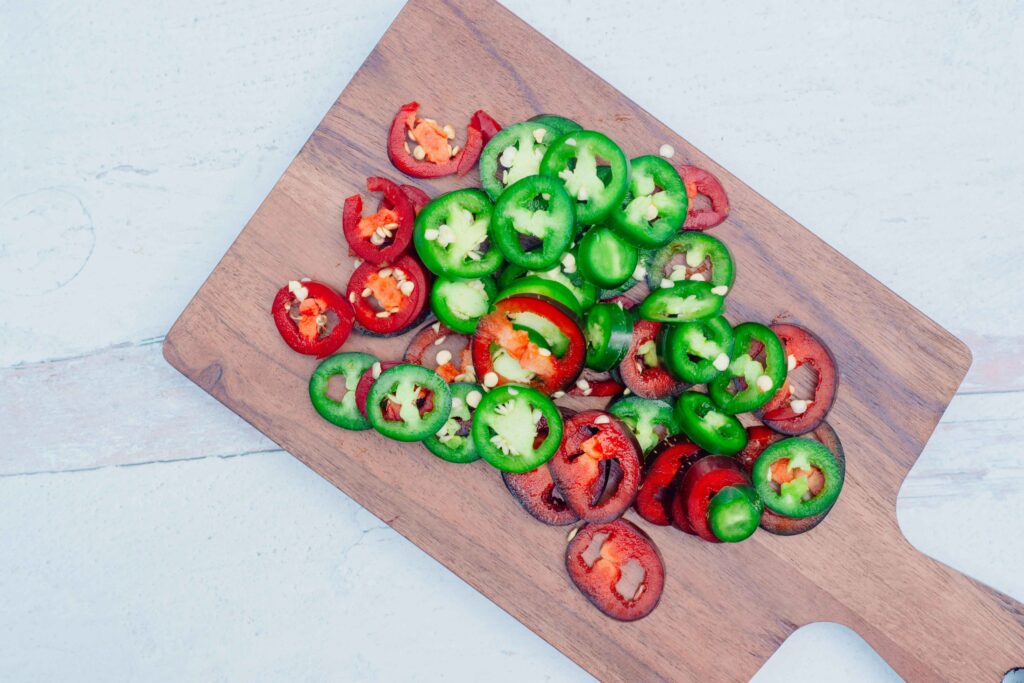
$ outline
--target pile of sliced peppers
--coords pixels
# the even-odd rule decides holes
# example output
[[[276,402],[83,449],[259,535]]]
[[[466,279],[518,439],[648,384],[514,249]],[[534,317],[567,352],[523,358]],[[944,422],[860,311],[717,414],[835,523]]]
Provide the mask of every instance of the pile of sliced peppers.
[[[845,478],[845,458],[837,435],[824,421],[835,398],[839,373],[824,340],[800,325],[730,321],[725,304],[736,283],[737,265],[726,243],[704,232],[728,220],[729,204],[724,188],[708,170],[672,162],[672,146],[630,160],[612,139],[563,116],[546,113],[504,127],[482,109],[471,114],[463,133],[420,114],[419,103],[409,102],[392,118],[386,152],[396,170],[418,180],[465,176],[479,164],[480,186],[438,192],[375,175],[365,180],[367,190],[381,195],[376,212],[364,214],[362,195],[349,196],[339,217],[350,255],[358,257],[343,294],[321,281],[291,280],[275,295],[271,314],[282,338],[295,352],[324,358],[311,373],[308,390],[314,410],[330,424],[348,430],[374,430],[393,440],[420,441],[441,467],[481,460],[502,471],[507,489],[524,510],[545,524],[585,523],[566,557],[575,584],[601,612],[618,619],[640,618],[656,606],[663,582],[656,546],[638,529],[616,520],[632,505],[646,522],[676,528],[708,542],[740,542],[760,528],[786,535],[810,531],[835,505]],[[435,316],[413,338],[402,363],[361,351],[338,352],[352,329],[369,337],[403,334],[431,313]],[[616,577],[638,562],[654,574],[630,589]],[[749,412],[764,423],[746,428],[738,417]],[[794,374],[800,366],[811,369],[813,384]],[[579,413],[555,403],[570,395]]]

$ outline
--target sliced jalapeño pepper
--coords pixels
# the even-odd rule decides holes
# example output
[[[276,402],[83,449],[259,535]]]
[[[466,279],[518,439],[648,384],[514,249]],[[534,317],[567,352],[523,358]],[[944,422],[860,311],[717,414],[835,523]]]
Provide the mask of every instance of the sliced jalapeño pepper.
[[[795,437],[785,439],[769,446],[756,461],[752,473],[752,480],[766,507],[774,512],[788,517],[801,518],[820,514],[828,510],[835,502],[843,485],[844,473],[835,456],[825,445],[812,439]]]
[[[652,291],[640,305],[639,314],[641,318],[661,322],[678,323],[711,318],[720,315],[724,304],[724,297],[714,293],[711,283],[696,281],[684,281],[674,282],[666,281],[664,286]]]
[[[471,432],[477,451],[488,463],[500,470],[508,472],[525,472],[534,469],[548,461],[558,448],[562,438],[563,422],[558,409],[550,398],[535,389],[519,385],[505,384],[486,393],[480,401],[474,414]]]
[[[625,385],[635,394],[647,398],[664,398],[677,395],[683,391],[687,385],[679,381],[669,373],[657,351],[657,337],[662,327],[661,323],[640,319],[634,326],[632,341],[626,356],[619,365],[619,372]]]
[[[607,411],[618,417],[630,428],[645,454],[650,452],[662,439],[677,434],[679,430],[673,411],[673,405],[664,400],[643,398],[638,396],[627,396],[611,404]]]
[[[652,290],[660,287],[663,281],[668,280],[673,282],[687,280],[707,281],[711,283],[714,293],[725,296],[733,285],[735,274],[733,259],[725,244],[712,236],[699,232],[684,232],[675,237],[656,252],[651,259],[647,269],[648,284]]]
[[[547,270],[534,271],[526,270],[519,266],[509,265],[498,278],[499,291],[511,285],[519,278],[525,276],[534,276],[556,282],[570,291],[577,300],[579,311],[587,311],[597,300],[600,291],[594,284],[584,279],[579,272],[576,255],[572,250],[562,255],[560,262],[555,266]]]
[[[449,417],[438,431],[424,440],[423,444],[431,453],[444,460],[456,463],[465,463],[474,461],[480,458],[471,435],[472,416],[483,395],[483,390],[476,384],[457,382],[450,384],[452,405]]]
[[[372,192],[382,192],[386,203],[374,214],[363,217],[363,197],[358,194],[348,197],[344,203],[342,224],[344,236],[352,253],[366,261],[377,263],[393,262],[405,253],[411,241],[416,212],[407,192],[399,185],[385,178],[369,177],[366,182],[367,189]]]
[[[651,155],[634,158],[630,163],[629,190],[611,214],[611,224],[623,238],[640,247],[651,248],[664,244],[681,229],[687,215],[688,201],[685,185],[678,172],[663,158]]]
[[[783,345],[775,333],[768,327],[758,323],[748,322],[734,327],[735,340],[732,360],[727,370],[716,376],[708,386],[709,394],[722,411],[729,414],[736,414],[755,410],[769,401],[786,379],[787,373],[787,361]]]
[[[409,442],[423,440],[439,431],[448,419],[452,405],[452,397],[447,383],[436,373],[423,367],[409,364],[400,364],[382,372],[369,389],[366,406],[369,423],[382,435],[395,440]]]
[[[565,134],[551,143],[541,162],[539,173],[560,179],[571,197],[576,200],[576,217],[578,222],[586,224],[598,223],[606,217],[620,204],[628,189],[629,173],[629,164],[621,149],[608,137],[598,132],[581,130]],[[607,166],[598,166],[602,159],[606,162]],[[599,168],[608,168],[605,173],[599,172]]]
[[[723,316],[719,316],[705,320],[687,322],[676,325],[665,326],[659,340],[659,352],[670,372],[682,380],[691,384],[706,384],[721,372],[727,370],[734,345],[734,334],[732,328]]]
[[[484,148],[480,158],[480,172],[481,184],[490,197],[495,200],[510,186],[522,179],[537,175],[541,161],[550,143],[559,135],[542,123],[536,122],[522,122],[508,126],[493,136]]]
[[[631,279],[637,265],[639,257],[637,248],[607,227],[595,226],[584,235],[578,247],[577,266],[582,276],[589,281],[605,289],[616,289]]]
[[[607,371],[618,365],[626,356],[632,342],[634,322],[633,315],[618,303],[603,302],[594,305],[586,314],[584,329],[587,345],[586,366],[594,370]]]
[[[582,314],[582,310],[579,300],[574,293],[559,281],[542,277],[537,275],[529,275],[511,281],[509,285],[502,288],[495,299],[499,300],[522,294],[533,294],[549,298],[565,306],[578,316]]]
[[[582,130],[582,126],[578,123],[572,120],[562,116],[550,114],[542,114],[532,117],[529,121],[543,124],[555,132],[556,136],[561,136],[567,133],[574,131]]]
[[[758,527],[764,505],[752,486],[744,484],[723,487],[712,497],[707,509],[708,526],[717,539],[724,542],[740,542],[750,537]]]
[[[491,238],[509,263],[533,270],[541,270],[554,267],[572,242],[575,230],[573,202],[560,183],[555,179],[545,176],[532,175],[521,179],[508,187],[497,200],[490,228]]]
[[[684,165],[678,168],[679,173],[683,179],[690,202],[690,207],[683,228],[685,230],[703,231],[716,226],[723,222],[728,215],[730,209],[727,194],[718,179],[708,171],[695,166]],[[694,201],[699,195],[707,199],[707,206],[698,208],[698,203]]]
[[[415,248],[425,266],[436,275],[452,278],[478,278],[493,273],[501,266],[503,259],[501,252],[490,244],[488,232],[493,210],[493,205],[487,195],[480,190],[468,188],[450,192],[435,198],[417,216],[414,233]]]
[[[355,315],[351,303],[326,284],[309,280],[293,280],[284,285],[277,293],[272,304],[272,315],[279,333],[288,346],[299,353],[323,358],[335,352],[348,337],[353,327]]]
[[[370,424],[356,406],[355,391],[361,377],[377,360],[373,355],[359,352],[346,352],[330,356],[321,362],[312,374],[309,384],[309,393],[312,404],[316,411],[326,420],[337,426],[350,430],[365,430],[370,428]],[[341,377],[344,381],[345,392],[337,399],[329,395],[329,385],[333,377]]]
[[[710,453],[726,455],[732,455],[742,450],[747,441],[747,433],[737,418],[718,409],[708,396],[698,392],[688,391],[679,396],[674,409],[676,421],[679,429],[704,450]]]
[[[465,141],[461,147],[454,141],[454,130],[450,127],[441,127],[435,120],[418,117],[419,106],[417,102],[411,102],[402,106],[392,122],[387,143],[388,156],[396,168],[407,175],[418,178],[434,178],[457,174],[463,176],[476,164],[484,143],[480,116],[474,116],[467,125]]]
[[[785,350],[789,373],[805,364],[812,368],[817,377],[811,398],[799,398],[796,389],[788,380],[781,385],[773,398],[760,409],[759,416],[766,425],[787,435],[798,435],[811,432],[821,425],[832,406],[837,390],[838,374],[833,356],[824,343],[808,330],[795,324],[772,324],[771,329],[779,338]]]
[[[470,335],[475,331],[478,320],[482,315],[486,314],[496,297],[497,290],[493,278],[486,277],[470,280],[438,278],[431,290],[431,307],[434,313],[441,322],[454,331]]]
[[[366,261],[359,265],[351,276],[347,289],[348,299],[352,304],[356,321],[361,329],[368,334],[378,336],[390,336],[404,332],[408,327],[420,321],[428,299],[428,281],[420,263],[409,254],[394,261],[392,265],[376,264]]]

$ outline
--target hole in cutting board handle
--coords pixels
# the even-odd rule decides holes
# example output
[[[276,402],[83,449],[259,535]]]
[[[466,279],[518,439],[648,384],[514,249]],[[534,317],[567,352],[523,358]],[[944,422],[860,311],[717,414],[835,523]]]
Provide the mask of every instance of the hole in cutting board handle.
[[[1015,667],[1015,668],[1008,670],[1004,675],[1002,679],[1002,683],[1024,683],[1024,667]]]

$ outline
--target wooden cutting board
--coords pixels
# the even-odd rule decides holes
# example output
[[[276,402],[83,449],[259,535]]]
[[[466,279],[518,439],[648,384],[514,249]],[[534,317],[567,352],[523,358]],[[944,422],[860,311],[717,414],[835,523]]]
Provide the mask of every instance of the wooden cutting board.
[[[908,680],[998,681],[1005,670],[1024,663],[1024,611],[1019,603],[920,554],[905,541],[895,517],[898,490],[970,365],[970,351],[955,338],[492,0],[413,0],[404,8],[167,336],[164,351],[170,364],[599,678],[609,680],[740,680],[749,678],[795,628],[816,621],[835,621],[855,629]],[[426,114],[462,129],[471,111],[481,107],[507,123],[542,112],[562,113],[615,138],[629,156],[655,153],[664,142],[676,148],[675,161],[703,166],[719,176],[733,203],[729,220],[713,232],[733,250],[739,274],[728,304],[731,319],[769,321],[780,314],[817,332],[832,347],[843,376],[830,420],[847,448],[848,470],[845,490],[828,520],[810,533],[788,539],[760,533],[739,546],[709,545],[675,531],[644,524],[663,553],[668,575],[661,605],[649,618],[627,625],[602,617],[571,585],[562,566],[567,528],[548,528],[525,515],[487,464],[453,465],[434,458],[418,445],[393,444],[371,433],[346,433],[321,420],[309,405],[306,384],[316,361],[289,351],[278,336],[268,312],[275,292],[287,280],[309,275],[343,289],[354,266],[340,230],[343,199],[363,190],[366,175],[402,176],[387,161],[384,138],[398,106],[415,98]],[[384,359],[399,359],[409,337],[381,340],[352,336],[345,349],[368,351]],[[432,195],[478,181],[474,174],[465,179],[415,182]]]

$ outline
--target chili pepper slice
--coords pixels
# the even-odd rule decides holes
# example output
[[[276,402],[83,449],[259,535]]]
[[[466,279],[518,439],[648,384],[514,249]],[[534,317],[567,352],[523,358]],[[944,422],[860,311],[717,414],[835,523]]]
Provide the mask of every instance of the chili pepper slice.
[[[723,487],[711,498],[707,511],[708,525],[712,533],[718,541],[734,543],[745,540],[753,534],[758,527],[763,509],[763,504],[753,487],[749,485],[739,485]]]
[[[677,168],[684,182],[689,200],[689,208],[683,229],[703,231],[721,224],[729,214],[729,202],[726,192],[716,177],[709,172],[696,166],[683,165]],[[697,198],[704,197],[703,201]]]
[[[487,143],[502,130],[502,126],[484,110],[478,110],[471,116],[471,124],[481,131],[483,145]]]
[[[617,366],[627,356],[633,337],[634,320],[632,314],[625,309],[622,304],[609,302],[595,304],[586,314],[584,329],[587,347],[586,364],[588,368],[599,371],[607,371]]]
[[[500,300],[495,305],[493,311],[480,319],[471,343],[473,364],[485,387],[509,383],[527,384],[548,394],[565,389],[576,379],[583,367],[585,356],[585,341],[577,320],[569,310],[552,300],[532,295],[519,295]]]
[[[437,279],[431,291],[430,299],[433,312],[442,323],[457,332],[471,334],[475,331],[479,318],[487,313],[496,297],[497,289],[494,280],[488,277],[470,280],[442,278]]]
[[[714,293],[711,283],[696,281],[680,281],[676,282],[665,280],[662,287],[651,292],[640,305],[639,310],[640,317],[661,322],[678,323],[711,318],[720,315],[724,305],[724,297]]]
[[[369,389],[366,406],[369,423],[383,436],[403,442],[421,441],[438,432],[448,419],[452,406],[452,395],[448,385],[439,375],[423,367],[407,364],[401,364],[382,372]]]
[[[554,526],[564,526],[578,521],[578,517],[570,510],[564,498],[554,482],[548,465],[544,464],[532,470],[522,473],[502,472],[502,479],[510,493],[529,514],[542,523]]]
[[[760,527],[773,534],[787,536],[808,532],[819,524],[828,515],[828,510],[819,514],[801,518],[794,518],[780,515],[765,507],[761,516]],[[751,472],[758,457],[768,446],[785,438],[786,436],[764,426],[748,427],[748,444],[741,453],[735,456],[747,472]],[[845,456],[841,441],[835,431],[826,421],[807,435],[821,443],[832,452],[841,471],[845,476]]]
[[[639,261],[639,252],[635,246],[607,227],[597,226],[590,229],[583,237],[579,245],[577,265],[582,276],[586,279],[605,289],[614,289],[622,286],[631,279]]]
[[[454,129],[440,127],[435,121],[418,117],[419,106],[417,102],[411,102],[402,106],[394,118],[389,132],[387,149],[389,158],[396,168],[407,175],[418,178],[436,178],[455,174],[464,175],[476,164],[483,146],[483,136],[480,126],[480,117],[471,118],[466,130],[466,140],[461,148],[450,144],[454,138]],[[411,142],[419,151],[409,146]]]
[[[585,367],[580,376],[569,391],[569,395],[574,396],[611,397],[620,394],[625,388],[615,372],[597,372]]]
[[[706,394],[688,391],[677,398],[674,410],[677,425],[679,430],[684,433],[695,443],[710,453],[732,455],[742,450],[747,441],[747,433],[737,418],[719,409]]]
[[[691,443],[684,435],[674,435],[662,440],[654,449],[648,457],[648,464],[636,497],[634,508],[640,516],[650,523],[661,526],[667,526],[671,523],[670,510],[673,495],[685,473],[692,464],[705,455],[698,445]]]
[[[395,261],[405,253],[410,243],[416,212],[406,193],[395,183],[385,178],[369,177],[366,184],[369,191],[383,193],[387,204],[370,216],[362,216],[363,200],[359,194],[348,197],[345,201],[343,211],[343,232],[352,253],[370,263],[385,263]]]
[[[565,421],[562,442],[550,463],[554,479],[573,512],[586,522],[606,522],[620,517],[634,500],[640,481],[641,449],[631,431],[619,418],[604,411],[589,410],[578,413]]]
[[[479,278],[493,273],[501,266],[503,259],[501,252],[490,244],[488,231],[492,216],[493,206],[485,193],[477,189],[467,188],[447,193],[434,199],[424,208],[416,219],[414,233],[414,245],[424,265],[432,272],[440,276],[452,278]]]
[[[369,393],[370,389],[383,372],[397,366],[403,364],[396,361],[379,361],[374,363],[365,371],[358,381],[355,392],[355,401],[359,413],[365,418],[369,417],[367,408]]]
[[[582,126],[578,123],[568,118],[562,116],[550,114],[539,114],[529,119],[529,121],[543,124],[555,132],[556,136],[561,136],[567,133],[575,131],[582,130]]]
[[[677,395],[683,391],[687,385],[676,380],[666,369],[662,360],[658,355],[656,339],[662,326],[659,322],[641,319],[636,321],[633,331],[632,342],[625,358],[619,365],[619,372],[626,386],[636,395],[646,398],[663,398]]]
[[[534,275],[528,275],[514,280],[508,285],[501,288],[496,300],[501,300],[513,296],[525,294],[531,294],[545,297],[553,300],[566,307],[578,316],[583,315],[579,300],[566,286],[555,280],[549,279]]]
[[[278,331],[288,346],[298,353],[324,358],[340,348],[351,332],[354,317],[353,306],[330,287],[322,283],[310,280],[299,281],[290,281],[276,293],[271,312]]]
[[[734,346],[734,331],[724,317],[718,316],[710,319],[665,326],[659,338],[659,352],[670,372],[682,380],[691,384],[704,384],[710,381],[720,373],[728,369]]]
[[[823,513],[830,509],[838,497],[844,482],[844,469],[839,466],[836,456],[823,444],[805,437],[790,437],[771,445],[760,455],[755,463],[751,477],[758,492],[767,508],[778,514],[796,518],[809,517]]]
[[[566,567],[572,581],[584,596],[603,614],[621,621],[635,621],[648,615],[657,606],[663,590],[665,570],[660,554],[653,542],[642,530],[624,519],[608,523],[586,525],[571,540],[566,551]]]
[[[415,186],[407,184],[400,184],[399,187],[409,201],[417,215],[430,201],[430,197],[422,190]],[[378,213],[382,208],[395,209],[394,205],[388,201],[386,196],[382,196],[378,206]]]
[[[409,343],[404,356],[405,362],[426,367],[433,370],[448,382],[477,382],[470,349],[470,336],[458,333],[445,326],[439,320],[421,329]]]
[[[641,447],[644,454],[648,453],[664,438],[678,433],[679,429],[674,416],[672,403],[659,399],[652,399],[635,396],[628,396],[615,401],[608,407],[608,411],[622,420],[631,430]]]
[[[497,200],[507,188],[521,180],[538,174],[541,160],[549,144],[558,137],[552,130],[542,123],[532,122],[520,122],[508,126],[495,135],[484,148],[480,157],[480,177],[483,188],[492,199]]]
[[[378,360],[370,354],[358,352],[347,352],[330,356],[321,362],[314,371],[309,382],[309,394],[314,409],[326,420],[337,426],[350,430],[365,430],[370,428],[370,424],[356,406],[355,395],[356,388],[361,377]],[[337,399],[329,394],[331,379],[340,376],[344,381],[345,392]]]
[[[515,265],[509,265],[498,278],[499,291],[511,286],[522,277],[537,277],[551,281],[561,285],[572,293],[577,302],[576,306],[569,306],[575,310],[586,311],[597,301],[599,292],[596,286],[582,277],[578,271],[576,255],[572,250],[562,255],[560,262],[550,269],[539,271],[530,271]]]
[[[611,214],[611,226],[626,240],[640,247],[649,248],[657,247],[669,241],[682,227],[687,215],[688,201],[686,188],[680,175],[670,163],[658,156],[648,155],[630,160],[629,190]]]
[[[735,280],[735,269],[732,257],[724,243],[710,235],[692,231],[679,234],[654,253],[647,268],[647,279],[650,289],[658,289],[666,279],[671,282],[691,280],[706,281],[712,285],[713,293],[724,296],[728,293]]]
[[[571,197],[576,199],[575,209],[577,221],[584,224],[593,224],[601,222],[620,204],[628,189],[629,181],[629,164],[621,149],[608,137],[598,132],[582,130],[568,133],[551,142],[541,162],[539,173],[560,179]],[[607,178],[601,178],[599,160],[607,161]]]
[[[425,310],[428,292],[427,278],[417,261],[409,256],[403,256],[391,265],[364,262],[352,273],[347,290],[348,300],[354,308],[355,319],[361,328],[371,335],[390,336],[404,332],[408,327],[417,323]]]
[[[838,375],[833,357],[826,346],[815,335],[805,328],[790,324],[778,324],[770,326],[783,345],[787,361],[787,370],[791,372],[806,363],[816,372],[816,382],[812,397],[808,399],[798,398],[794,387],[787,377],[773,397],[760,409],[759,416],[766,425],[779,432],[790,435],[799,435],[812,431],[823,422],[831,408],[836,395]]]
[[[719,492],[727,487],[750,486],[750,479],[734,458],[717,455],[710,455],[702,458],[692,465],[683,478],[677,493],[683,503],[685,514],[685,523],[689,525],[692,533],[709,542],[717,543],[723,540],[717,537],[710,526],[709,511],[712,500]]]
[[[723,412],[733,414],[752,411],[766,404],[783,384],[787,375],[787,360],[781,341],[771,329],[759,323],[747,322],[734,327],[734,340],[733,358],[727,370],[717,375],[708,385],[709,394]]]
[[[466,463],[481,459],[471,435],[471,428],[474,412],[483,395],[483,389],[475,384],[460,382],[450,384],[451,395],[451,411],[448,418],[437,432],[424,439],[423,444],[434,455],[444,460],[455,463]]]
[[[471,433],[477,450],[484,459],[497,469],[508,472],[526,472],[541,466],[550,459],[557,449],[563,435],[563,421],[558,409],[550,398],[535,389],[526,386],[506,384],[486,393],[476,408]]]
[[[533,175],[514,182],[503,191],[496,202],[490,228],[491,237],[508,262],[531,270],[544,270],[555,266],[571,244],[575,233],[573,202],[562,186],[557,180],[544,176]]]

